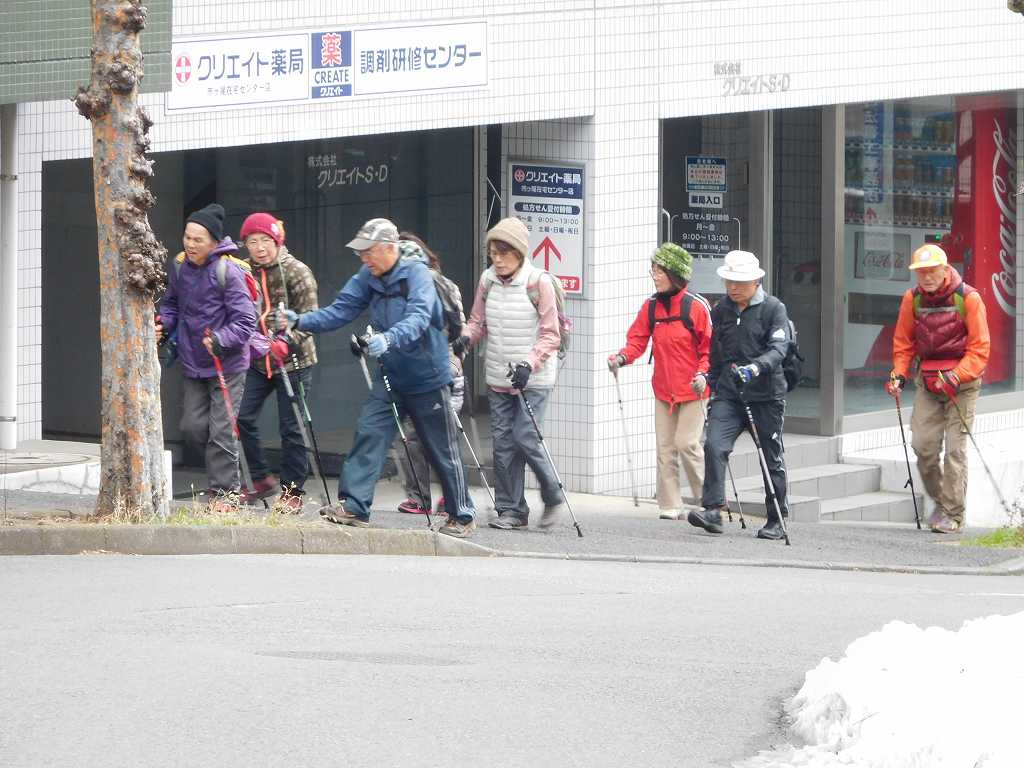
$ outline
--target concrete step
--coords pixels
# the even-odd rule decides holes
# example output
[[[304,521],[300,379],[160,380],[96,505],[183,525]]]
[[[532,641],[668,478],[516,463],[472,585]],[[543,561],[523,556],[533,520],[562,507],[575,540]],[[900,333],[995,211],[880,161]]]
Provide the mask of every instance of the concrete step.
[[[820,518],[821,499],[817,497],[811,497],[789,494],[787,498],[790,511],[789,519],[801,522],[817,522]],[[766,510],[763,487],[760,492],[751,490],[747,491],[740,490],[739,497],[744,515],[766,518]],[[727,494],[727,502],[730,509],[734,512],[739,512],[739,507],[730,490]]]
[[[898,492],[884,492],[880,491],[853,495],[848,497],[823,500],[820,506],[820,521],[834,521],[907,522],[915,522],[913,499],[910,493]],[[924,501],[922,496],[918,493],[918,508],[924,518]]]
[[[834,499],[878,491],[881,473],[878,467],[867,465],[839,464],[822,464],[813,466],[792,469],[788,468],[788,492],[790,496],[816,497],[820,499]],[[763,491],[763,484],[760,474],[749,477],[738,477],[736,483],[742,499],[743,492],[752,490]]]

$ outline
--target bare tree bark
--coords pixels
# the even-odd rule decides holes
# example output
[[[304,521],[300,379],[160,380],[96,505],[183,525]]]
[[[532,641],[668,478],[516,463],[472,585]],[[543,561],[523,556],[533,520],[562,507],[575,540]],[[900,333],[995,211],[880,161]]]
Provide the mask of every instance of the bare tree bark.
[[[149,147],[148,130],[153,123],[138,103],[138,85],[143,75],[143,59],[138,35],[145,25],[146,9],[139,0],[91,0],[93,19],[92,73],[89,88],[80,88],[74,101],[79,113],[91,121],[93,134],[93,166],[100,280],[101,404],[102,443],[100,487],[96,510],[98,516],[126,510],[138,519],[166,512],[168,495],[163,470],[163,440],[160,398],[160,369],[156,349],[153,300],[165,283],[164,260],[167,252],[154,236],[146,214],[156,200],[146,186],[154,164],[144,156]]]

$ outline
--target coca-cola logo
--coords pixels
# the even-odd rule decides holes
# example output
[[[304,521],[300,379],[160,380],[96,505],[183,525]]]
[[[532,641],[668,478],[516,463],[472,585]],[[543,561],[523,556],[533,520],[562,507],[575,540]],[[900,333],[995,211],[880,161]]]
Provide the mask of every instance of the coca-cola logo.
[[[1005,131],[998,117],[994,121],[993,138],[996,150],[992,163],[992,192],[999,211],[999,271],[992,274],[991,281],[994,297],[1001,310],[1011,318],[1015,317],[1016,303],[1016,227],[1015,194],[1017,185],[1015,156],[1016,148],[1016,131]]]

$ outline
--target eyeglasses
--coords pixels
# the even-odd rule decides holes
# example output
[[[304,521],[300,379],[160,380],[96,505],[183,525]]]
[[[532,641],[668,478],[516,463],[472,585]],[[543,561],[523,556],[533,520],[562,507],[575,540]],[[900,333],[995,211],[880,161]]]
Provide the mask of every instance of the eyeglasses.
[[[653,277],[666,275],[666,272],[660,267],[656,265],[652,265],[649,269],[649,274]]]
[[[275,243],[274,239],[264,236],[252,236],[243,241],[247,249],[253,249],[263,247],[269,247]]]

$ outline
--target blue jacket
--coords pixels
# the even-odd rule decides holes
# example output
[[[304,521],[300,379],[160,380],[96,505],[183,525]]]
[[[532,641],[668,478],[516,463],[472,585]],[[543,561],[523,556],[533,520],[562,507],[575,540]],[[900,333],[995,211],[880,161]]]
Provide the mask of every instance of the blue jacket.
[[[401,258],[389,273],[378,278],[372,276],[365,265],[344,285],[330,305],[300,315],[296,326],[299,330],[319,333],[337,329],[353,321],[369,306],[369,321],[375,331],[384,333],[389,343],[388,352],[381,358],[394,390],[407,394],[419,394],[438,389],[452,382],[451,372],[442,309],[430,271],[422,260]],[[362,335],[364,329],[355,329],[356,335]]]
[[[237,246],[228,238],[223,238],[202,266],[197,266],[186,258],[178,271],[169,269],[169,284],[159,309],[165,336],[177,331],[178,353],[185,376],[191,378],[210,378],[216,376],[215,362],[202,343],[207,328],[213,331],[224,350],[220,360],[226,374],[244,372],[249,366],[249,341],[256,327],[256,312],[241,269],[236,265],[229,264],[225,274],[225,288],[220,288],[215,267],[222,255],[237,253]]]

